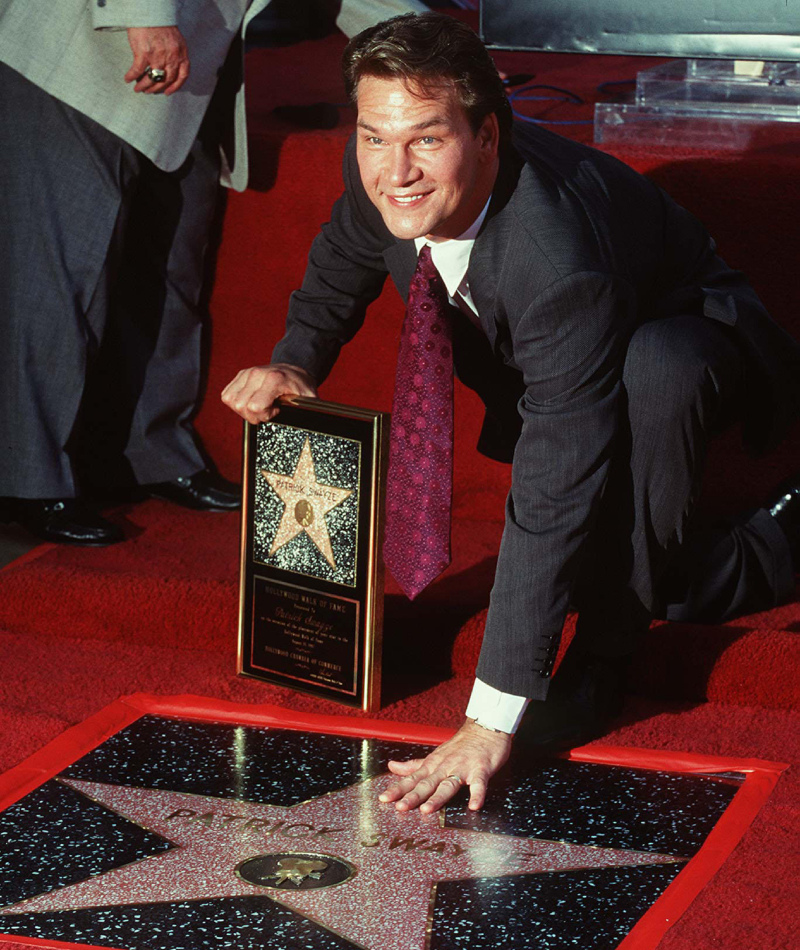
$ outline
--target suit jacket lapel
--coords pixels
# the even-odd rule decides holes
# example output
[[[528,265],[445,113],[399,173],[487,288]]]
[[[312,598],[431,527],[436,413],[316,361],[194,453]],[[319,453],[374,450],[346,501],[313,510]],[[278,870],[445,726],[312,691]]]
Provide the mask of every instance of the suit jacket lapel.
[[[516,188],[523,163],[517,152],[509,147],[502,151],[500,168],[487,215],[472,251],[467,272],[467,278],[471,294],[477,309],[481,325],[493,349],[497,333],[496,309],[499,282],[508,244],[512,239],[512,214],[508,207],[508,203]]]
[[[413,240],[398,241],[391,245],[383,252],[383,256],[393,280],[404,301],[407,301],[410,282],[416,269],[417,251]]]

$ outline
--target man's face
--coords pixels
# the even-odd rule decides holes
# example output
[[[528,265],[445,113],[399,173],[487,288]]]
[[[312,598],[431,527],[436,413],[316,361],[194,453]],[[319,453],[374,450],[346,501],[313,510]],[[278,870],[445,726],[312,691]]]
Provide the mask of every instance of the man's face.
[[[399,80],[366,76],[359,81],[357,92],[358,118],[357,156],[362,181],[370,200],[375,204],[390,232],[402,240],[424,236],[441,240],[458,236],[473,223],[489,198],[497,173],[497,120],[493,114],[487,117],[476,136],[449,83],[425,95]]]

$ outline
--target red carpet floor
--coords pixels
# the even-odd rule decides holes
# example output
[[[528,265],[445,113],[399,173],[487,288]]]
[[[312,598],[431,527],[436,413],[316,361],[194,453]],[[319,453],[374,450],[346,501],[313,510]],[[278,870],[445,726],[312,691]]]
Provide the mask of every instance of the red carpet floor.
[[[66,729],[120,696],[140,691],[164,694],[190,693],[243,702],[338,713],[341,708],[235,675],[238,517],[188,512],[152,501],[111,512],[130,536],[128,543],[105,550],[42,547],[0,573],[0,770],[6,770]],[[615,744],[794,762],[739,847],[660,946],[666,950],[788,950],[797,945],[800,793],[800,608],[797,603],[718,627],[655,624],[641,650],[624,715],[607,740]],[[350,122],[331,132],[298,133],[269,115],[275,104],[344,100],[335,62],[342,45],[336,38],[283,50],[251,52],[249,59],[249,106],[252,122],[253,190],[229,197],[211,304],[211,359],[199,430],[226,475],[238,474],[242,428],[217,399],[218,390],[243,366],[266,360],[281,330],[287,294],[301,281],[306,249],[339,189],[339,162]],[[378,717],[456,727],[469,692],[500,532],[509,470],[474,455],[480,416],[475,396],[459,388],[457,412],[455,560],[446,575],[412,605],[387,582],[383,707]],[[625,155],[704,219],[730,262],[745,268],[777,318],[800,334],[800,297],[791,264],[800,209],[799,155],[685,155]],[[390,409],[393,364],[402,315],[396,291],[388,287],[357,340],[347,348],[322,394],[332,399]],[[757,463],[737,455],[735,432],[715,448],[702,505],[713,514],[753,504],[799,461],[796,439],[771,458]],[[533,71],[538,81],[567,86],[590,98],[599,82],[632,77],[643,62],[612,57],[501,55],[498,61],[509,71]],[[544,105],[552,119],[587,119],[591,106]],[[588,142],[590,127],[578,124],[560,129]],[[276,246],[274,224],[279,221],[281,240]]]

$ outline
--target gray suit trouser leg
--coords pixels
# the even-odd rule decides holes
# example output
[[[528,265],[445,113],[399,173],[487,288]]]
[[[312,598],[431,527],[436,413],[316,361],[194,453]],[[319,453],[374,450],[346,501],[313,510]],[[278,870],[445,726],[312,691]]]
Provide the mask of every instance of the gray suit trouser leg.
[[[692,518],[710,439],[736,419],[738,401],[746,395],[746,367],[732,332],[728,327],[703,318],[675,316],[646,323],[637,330],[630,343],[624,369],[624,423],[598,516],[583,564],[576,596],[579,612],[577,643],[594,652],[613,656],[629,652],[653,615],[675,621],[720,622],[754,611],[768,609],[790,599],[794,590],[792,559],[786,536],[763,508],[713,528],[695,529]]]
[[[203,261],[218,193],[217,149],[199,139],[185,165],[168,175],[120,139],[0,64],[0,155],[0,212],[3,222],[0,233],[0,495],[27,498],[68,497],[78,494],[77,449],[125,460],[117,472],[102,464],[103,478],[118,474],[144,484],[192,474],[205,466],[188,424],[199,390],[201,322],[198,309],[203,279]]]

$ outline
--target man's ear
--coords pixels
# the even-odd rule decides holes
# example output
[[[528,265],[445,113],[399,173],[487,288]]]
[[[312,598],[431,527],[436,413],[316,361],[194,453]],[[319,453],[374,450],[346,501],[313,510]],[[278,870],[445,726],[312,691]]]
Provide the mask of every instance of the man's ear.
[[[499,142],[499,125],[497,117],[495,113],[491,113],[484,118],[477,136],[481,151],[481,158],[485,160],[493,160],[496,156],[498,152]]]

